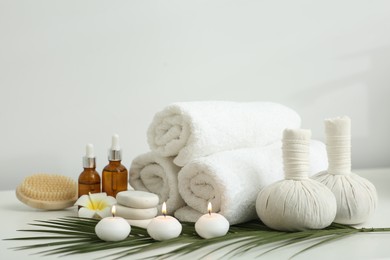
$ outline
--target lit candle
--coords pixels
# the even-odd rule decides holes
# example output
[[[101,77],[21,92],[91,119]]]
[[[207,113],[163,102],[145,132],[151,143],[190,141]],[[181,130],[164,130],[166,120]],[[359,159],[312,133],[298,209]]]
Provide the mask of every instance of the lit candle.
[[[107,241],[119,241],[123,240],[129,236],[131,229],[131,227],[128,222],[124,219],[120,217],[115,217],[115,204],[112,208],[111,213],[112,211],[112,217],[108,217],[104,218],[100,221],[98,223],[95,228],[95,232],[98,237],[102,240]]]
[[[212,206],[210,202],[208,204],[208,213],[201,216],[195,224],[195,229],[198,235],[205,239],[217,237],[226,235],[229,229],[230,224],[229,223],[225,217],[217,213],[212,213]]]
[[[178,237],[180,234],[182,230],[182,226],[179,221],[175,218],[167,215],[166,207],[166,203],[164,202],[162,206],[162,216],[158,216],[156,217],[148,224],[147,229],[148,234],[154,239],[159,241],[166,240]]]

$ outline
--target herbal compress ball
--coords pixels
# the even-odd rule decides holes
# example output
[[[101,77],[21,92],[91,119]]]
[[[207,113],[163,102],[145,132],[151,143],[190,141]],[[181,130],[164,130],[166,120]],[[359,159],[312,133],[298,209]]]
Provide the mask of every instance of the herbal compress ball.
[[[349,117],[338,117],[325,120],[326,141],[329,164],[328,170],[317,174],[312,178],[328,186],[335,196],[337,203],[337,212],[335,222],[343,224],[357,224],[365,222],[375,209],[377,202],[377,195],[376,190],[373,184],[367,180],[351,172],[351,121]]]
[[[261,220],[269,227],[277,230],[286,231],[295,231],[311,229],[321,229],[330,225],[334,219],[336,214],[336,201],[331,191],[324,185],[308,178],[309,168],[309,151],[311,134],[310,130],[298,129],[285,129],[283,136],[283,159],[285,175],[285,179],[272,184],[260,191],[256,203],[256,207],[257,213]]]

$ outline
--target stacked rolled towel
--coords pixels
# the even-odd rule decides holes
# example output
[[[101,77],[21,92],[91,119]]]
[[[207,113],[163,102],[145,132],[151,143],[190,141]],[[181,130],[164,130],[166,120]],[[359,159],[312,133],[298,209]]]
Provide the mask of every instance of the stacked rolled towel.
[[[150,192],[159,196],[159,204],[158,208],[161,213],[161,203],[166,202],[168,213],[172,214],[179,208],[184,206],[185,204],[178,191],[178,173],[180,168],[173,163],[172,158],[168,157],[162,157],[153,152],[148,152],[137,157],[132,161],[132,165],[130,166],[129,181],[130,185],[136,190]]]
[[[223,151],[247,147],[257,147],[267,145],[281,139],[282,133],[285,128],[299,128],[301,119],[298,114],[291,109],[280,104],[268,102],[248,102],[244,103],[223,101],[205,101],[201,102],[190,102],[174,103],[156,114],[148,130],[147,136],[150,148],[159,155],[165,157],[173,156],[175,165],[184,166],[192,160],[204,156]]]
[[[159,202],[158,196],[152,193],[141,191],[127,190],[129,191],[123,191],[118,193],[116,197],[117,202],[116,209],[116,215],[121,217],[127,220],[130,225],[146,228],[150,222],[157,214],[157,206]]]
[[[201,214],[205,213],[207,209],[207,202],[211,201],[213,205],[213,210],[222,214],[233,224],[244,222],[251,219],[256,218],[255,203],[258,191],[263,187],[283,177],[281,149],[281,137],[285,128],[299,128],[301,120],[298,114],[291,109],[280,104],[268,102],[248,102],[244,103],[223,101],[203,101],[201,102],[184,102],[171,104],[155,115],[147,133],[148,142],[152,152],[141,155],[134,159],[130,168],[129,182],[134,189],[151,192],[159,195],[160,205],[166,200],[168,212],[183,221],[195,222]],[[322,143],[313,142],[312,172],[314,173],[327,168],[327,157],[325,147]]]
[[[175,217],[182,221],[194,222],[203,214],[207,212],[207,204],[210,200],[213,206],[213,211],[217,212],[225,216],[231,225],[251,220],[257,218],[255,203],[258,193],[262,188],[274,182],[283,178],[283,171],[281,142],[277,142],[266,147],[241,149],[216,153],[209,156],[197,159],[184,166],[178,175],[179,191],[184,200],[188,206],[181,208],[175,212]],[[311,174],[314,174],[322,170],[327,169],[327,157],[325,145],[318,141],[312,141],[310,148],[310,156]]]

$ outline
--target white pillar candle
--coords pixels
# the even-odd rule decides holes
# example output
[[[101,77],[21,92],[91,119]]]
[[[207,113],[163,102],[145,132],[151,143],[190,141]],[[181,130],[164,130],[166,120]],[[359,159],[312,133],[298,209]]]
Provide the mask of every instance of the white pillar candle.
[[[147,229],[148,234],[154,239],[160,241],[166,240],[178,237],[180,234],[182,230],[182,226],[178,220],[176,218],[169,216],[166,215],[166,203],[164,202],[162,206],[162,211],[163,215],[155,217],[152,221],[148,224]]]
[[[211,213],[212,209],[212,206],[210,202],[208,204],[208,213],[200,217],[195,224],[195,229],[198,235],[205,239],[223,236],[228,232],[230,224],[229,223],[225,217],[217,213]]]
[[[131,229],[131,227],[128,222],[124,219],[120,217],[115,217],[115,206],[112,207],[112,212],[113,216],[104,218],[100,221],[98,223],[95,228],[95,232],[98,237],[102,240],[107,241],[119,241],[123,240],[129,236]]]

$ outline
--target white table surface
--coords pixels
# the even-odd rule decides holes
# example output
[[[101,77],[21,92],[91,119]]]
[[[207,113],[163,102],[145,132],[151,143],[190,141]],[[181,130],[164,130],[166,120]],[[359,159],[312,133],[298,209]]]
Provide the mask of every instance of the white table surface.
[[[390,232],[388,233],[362,233],[354,235],[329,243],[317,247],[299,255],[295,259],[390,259]],[[75,207],[60,211],[42,211],[30,208],[18,201],[13,191],[0,191],[0,227],[1,239],[31,235],[15,230],[29,228],[33,227],[26,225],[34,220],[43,220],[54,219],[65,216],[77,216]],[[376,169],[354,170],[354,172],[370,180],[377,188],[379,200],[379,205],[374,215],[365,223],[360,226],[369,227],[390,227],[390,168],[385,169]],[[33,242],[13,241],[7,241],[1,240],[0,253],[0,259],[21,259],[25,258],[32,259],[59,259],[59,256],[45,256],[32,254],[39,251],[29,250],[15,251],[8,248],[32,243]],[[287,259],[292,255],[311,244],[307,242],[277,250],[271,253],[265,255],[260,259]],[[102,251],[100,252],[70,256],[60,257],[65,260],[72,259],[93,259],[107,255],[107,253],[113,251]],[[252,259],[266,248],[255,249],[240,257],[240,259]],[[202,255],[200,254],[212,249],[206,248],[201,251],[180,258],[183,259],[190,259]],[[209,255],[206,259],[215,259],[222,255],[222,253]],[[139,257],[148,256],[142,253]],[[135,259],[134,256],[127,258]]]

